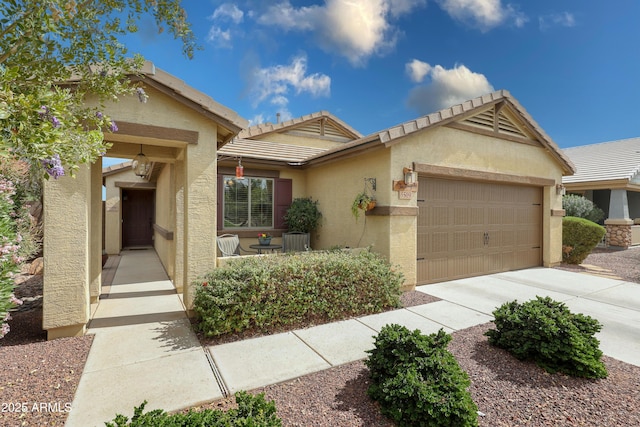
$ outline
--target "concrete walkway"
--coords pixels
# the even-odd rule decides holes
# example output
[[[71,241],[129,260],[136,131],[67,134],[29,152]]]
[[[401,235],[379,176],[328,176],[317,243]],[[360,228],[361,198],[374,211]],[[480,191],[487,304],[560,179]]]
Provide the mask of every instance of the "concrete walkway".
[[[133,408],[148,400],[147,410],[159,408],[170,411],[192,406],[218,399],[223,397],[204,350],[193,332],[180,299],[153,249],[123,251],[108,295],[102,296],[94,316],[89,325],[89,332],[95,336],[66,424],[70,427],[104,426],[104,422],[112,420],[118,412],[128,416],[133,415]]]
[[[160,408],[172,411],[215,400],[239,390],[247,390],[288,380],[366,357],[365,350],[373,348],[373,337],[385,324],[398,323],[427,334],[443,328],[449,332],[492,321],[492,310],[503,303],[516,299],[522,302],[540,296],[548,296],[566,303],[573,312],[580,312],[597,318],[604,326],[599,336],[603,353],[640,367],[640,285],[613,279],[555,269],[537,268],[465,279],[420,287],[417,290],[442,298],[439,302],[274,335],[202,348],[191,329],[179,299],[153,251],[124,252],[108,298],[101,301],[89,328],[95,337],[66,425],[71,427],[101,425],[119,413],[129,416],[144,399],[149,400],[148,409]]]

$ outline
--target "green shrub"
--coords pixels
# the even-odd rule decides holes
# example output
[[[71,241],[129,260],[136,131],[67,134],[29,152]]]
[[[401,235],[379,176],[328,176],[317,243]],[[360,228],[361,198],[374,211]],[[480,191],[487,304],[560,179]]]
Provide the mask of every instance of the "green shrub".
[[[322,215],[318,209],[318,201],[314,201],[310,198],[295,198],[285,214],[284,219],[288,226],[289,232],[301,232],[308,233],[316,229],[319,225]]]
[[[563,261],[570,264],[580,264],[592,251],[602,239],[606,233],[605,228],[587,219],[572,217],[563,217],[563,232],[562,243],[564,248],[563,253]]]
[[[393,271],[389,263],[379,256],[369,251],[363,251],[356,255],[341,251],[296,253],[280,256],[258,257],[247,257],[229,262],[226,266],[216,269],[197,282],[194,306],[199,321],[198,328],[210,337],[252,329],[268,332],[284,327],[323,323],[359,315],[375,313],[400,306],[400,287],[403,282],[402,274]]]
[[[520,360],[532,360],[550,373],[560,372],[573,376],[589,378],[605,378],[608,372],[601,359],[602,353],[599,349],[599,342],[594,335],[601,330],[601,324],[596,320],[584,314],[572,314],[563,303],[555,301],[548,297],[536,299],[520,304],[516,301],[505,303],[493,312],[496,329],[485,332],[490,343],[507,350]]]
[[[441,329],[437,334],[423,335],[418,329],[412,332],[403,326],[393,324],[384,326],[375,339],[374,349],[367,351],[371,354],[365,362],[370,371],[371,384],[368,390],[369,396],[380,403],[382,413],[396,422],[398,426],[477,426],[477,408],[467,389],[470,384],[467,374],[460,367],[454,357],[446,348],[452,337]]]
[[[273,401],[266,402],[263,394],[254,396],[245,392],[238,392],[235,396],[238,408],[226,411],[209,409],[197,412],[190,409],[187,413],[168,414],[160,409],[142,413],[147,402],[143,402],[140,406],[134,409],[134,414],[130,421],[126,416],[118,414],[112,422],[104,423],[108,427],[155,427],[159,426],[168,427],[198,427],[202,426],[213,427],[248,427],[252,426],[261,427],[281,427],[281,421],[276,415],[276,408]]]
[[[562,202],[566,217],[567,216],[582,218],[587,219],[596,223],[604,219],[605,213],[590,200],[586,199],[585,197],[573,194],[563,196]]]

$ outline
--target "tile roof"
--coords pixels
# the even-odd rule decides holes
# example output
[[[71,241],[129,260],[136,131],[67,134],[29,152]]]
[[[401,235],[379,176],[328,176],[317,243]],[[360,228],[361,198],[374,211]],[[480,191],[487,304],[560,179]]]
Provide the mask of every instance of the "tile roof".
[[[218,150],[218,155],[222,156],[245,157],[255,159],[275,161],[291,163],[299,163],[310,157],[322,152],[327,149],[312,147],[302,146],[266,141],[242,139],[235,139]]]
[[[575,173],[575,167],[571,161],[535,121],[511,94],[505,90],[500,90],[495,92],[478,97],[428,115],[391,127],[355,141],[326,151],[317,155],[308,161],[317,161],[327,156],[354,149],[361,145],[372,143],[372,138],[377,137],[384,145],[394,143],[402,138],[411,134],[428,128],[446,124],[464,118],[500,102],[505,102],[515,110],[538,137],[539,142],[563,165],[565,175]]]
[[[574,147],[565,149],[564,153],[573,161],[577,168],[577,174],[563,178],[563,183],[571,183],[616,180],[626,180],[630,181],[636,177],[640,170],[640,137]]]

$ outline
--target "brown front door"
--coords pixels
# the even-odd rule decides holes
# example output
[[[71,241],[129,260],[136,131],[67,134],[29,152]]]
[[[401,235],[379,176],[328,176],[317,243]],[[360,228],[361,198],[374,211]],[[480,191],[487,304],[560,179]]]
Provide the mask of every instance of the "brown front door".
[[[140,190],[122,189],[122,247],[149,246],[153,244],[154,201],[154,190]]]
[[[535,187],[430,178],[421,178],[418,193],[418,205],[419,209],[417,239],[417,284],[425,284],[542,265],[542,189]]]

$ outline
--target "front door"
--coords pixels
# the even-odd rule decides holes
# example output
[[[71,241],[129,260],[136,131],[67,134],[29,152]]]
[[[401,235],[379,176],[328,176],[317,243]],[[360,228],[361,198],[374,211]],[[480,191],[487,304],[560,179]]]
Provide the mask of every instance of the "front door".
[[[153,244],[154,201],[155,195],[153,190],[142,190],[122,189],[122,247],[149,246]]]

